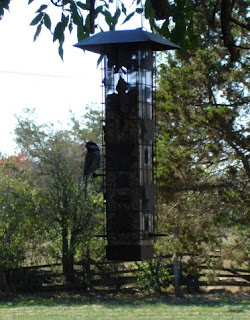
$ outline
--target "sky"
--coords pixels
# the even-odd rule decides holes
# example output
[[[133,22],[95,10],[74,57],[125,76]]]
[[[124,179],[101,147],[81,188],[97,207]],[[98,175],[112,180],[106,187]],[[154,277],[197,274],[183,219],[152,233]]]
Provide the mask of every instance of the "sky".
[[[65,128],[70,119],[70,109],[77,116],[82,116],[87,105],[94,103],[100,105],[102,99],[101,82],[101,72],[97,65],[99,55],[81,50],[72,46],[78,42],[75,34],[68,36],[64,45],[64,63],[58,55],[58,42],[53,43],[52,36],[45,27],[37,40],[33,42],[36,27],[29,25],[35,16],[35,11],[47,1],[41,0],[36,0],[29,6],[25,0],[11,0],[10,5],[10,12],[6,12],[0,23],[0,138],[0,153],[6,155],[16,155],[19,151],[14,142],[14,132],[17,122],[15,115],[22,116],[24,109],[35,109],[38,123],[52,122],[59,128]],[[133,28],[140,27],[140,21],[133,21]],[[60,13],[55,7],[55,15]],[[129,29],[129,24],[122,27]]]

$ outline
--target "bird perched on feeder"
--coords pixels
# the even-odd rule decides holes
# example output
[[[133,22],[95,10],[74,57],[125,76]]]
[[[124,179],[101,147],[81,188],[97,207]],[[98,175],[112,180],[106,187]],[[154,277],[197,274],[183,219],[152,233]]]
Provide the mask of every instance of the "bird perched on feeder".
[[[87,153],[85,157],[84,171],[85,187],[85,199],[87,196],[87,190],[89,175],[95,171],[100,167],[100,161],[101,159],[100,152],[99,148],[95,142],[90,141],[88,142],[87,142],[85,146],[87,149]]]

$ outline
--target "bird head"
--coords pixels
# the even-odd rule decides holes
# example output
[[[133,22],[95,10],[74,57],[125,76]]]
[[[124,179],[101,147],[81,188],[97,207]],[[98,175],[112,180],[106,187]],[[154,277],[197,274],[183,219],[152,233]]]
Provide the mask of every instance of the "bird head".
[[[87,149],[88,150],[94,151],[95,150],[99,150],[99,149],[96,143],[95,143],[91,141],[87,142],[85,146]]]

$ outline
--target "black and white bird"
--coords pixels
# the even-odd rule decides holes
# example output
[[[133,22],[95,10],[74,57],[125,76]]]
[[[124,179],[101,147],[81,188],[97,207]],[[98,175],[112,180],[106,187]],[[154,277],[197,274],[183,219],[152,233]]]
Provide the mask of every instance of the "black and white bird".
[[[85,188],[85,198],[87,197],[87,193],[88,181],[90,174],[91,174],[97,170],[100,166],[100,161],[101,159],[100,152],[99,148],[96,143],[90,141],[86,143],[85,147],[87,148],[87,152],[85,158],[84,170]]]

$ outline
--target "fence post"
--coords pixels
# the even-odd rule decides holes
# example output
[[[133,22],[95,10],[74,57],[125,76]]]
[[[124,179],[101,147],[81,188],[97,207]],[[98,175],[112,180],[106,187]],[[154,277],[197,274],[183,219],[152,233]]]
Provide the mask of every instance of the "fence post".
[[[173,265],[174,275],[174,287],[175,295],[176,297],[180,297],[184,296],[182,294],[180,283],[180,264],[179,259],[177,254],[175,254],[174,257]]]

